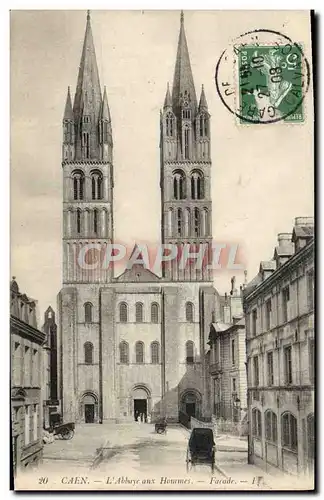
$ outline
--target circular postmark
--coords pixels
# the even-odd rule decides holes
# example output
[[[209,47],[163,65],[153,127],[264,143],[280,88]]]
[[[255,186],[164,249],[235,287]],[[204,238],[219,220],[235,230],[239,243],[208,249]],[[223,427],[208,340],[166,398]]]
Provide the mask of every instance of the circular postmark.
[[[249,123],[268,124],[280,121],[293,122],[304,122],[304,109],[303,102],[310,84],[310,68],[300,43],[295,43],[287,36],[275,31],[263,29],[259,29],[244,34],[235,39],[231,45],[223,51],[217,63],[215,78],[218,95],[227,109],[239,119],[240,123]]]

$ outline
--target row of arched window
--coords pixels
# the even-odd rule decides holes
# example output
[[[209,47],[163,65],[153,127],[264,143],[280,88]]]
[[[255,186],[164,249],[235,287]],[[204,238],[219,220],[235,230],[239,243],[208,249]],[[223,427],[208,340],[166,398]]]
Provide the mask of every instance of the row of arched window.
[[[210,223],[209,218],[209,212],[207,208],[200,209],[196,207],[192,209],[188,208],[183,209],[179,208],[173,209],[172,207],[168,210],[166,223],[168,230],[169,236],[189,236],[201,237],[208,236],[210,232],[209,227]]]
[[[189,187],[190,192],[191,199],[203,199],[205,195],[204,182],[204,176],[202,172],[198,170],[193,170],[190,175],[189,180],[189,185],[188,187],[187,177],[183,170],[179,169],[173,172],[173,195],[174,199],[179,200],[186,199],[188,196],[187,192]]]
[[[137,341],[135,344],[135,362],[138,364],[145,364],[145,344],[141,341]],[[150,344],[150,364],[160,364],[160,346],[159,342],[155,341]],[[119,360],[121,364],[129,364],[129,345],[126,341],[122,341],[119,345]],[[190,341],[186,341],[186,364],[193,364],[195,361],[195,347],[194,342]]]
[[[281,438],[282,446],[290,449],[297,452],[298,446],[298,442],[297,419],[291,412],[284,412],[281,416]],[[270,409],[265,411],[264,416],[264,423],[265,427],[264,432],[266,441],[268,441],[277,444],[278,440],[277,415]],[[262,414],[260,410],[256,408],[252,408],[252,433],[254,437],[262,438]]]
[[[125,301],[119,304],[119,321],[122,323],[127,323],[129,319],[128,305]],[[135,321],[138,323],[144,322],[144,304],[138,301],[135,305]],[[159,323],[159,305],[156,303],[152,303],[150,311],[150,319],[151,323]],[[191,323],[194,322],[194,308],[192,302],[186,302],[186,321]]]
[[[80,170],[76,170],[72,172],[73,186],[73,196],[74,200],[84,200],[85,194],[85,189],[86,179],[84,173]],[[99,170],[95,170],[90,173],[91,191],[92,200],[99,200],[103,199],[103,178],[102,174]]]
[[[129,318],[128,304],[125,302],[121,302],[119,305],[119,321],[122,323],[127,323]],[[93,320],[93,306],[91,302],[86,302],[84,305],[84,313],[85,323],[91,323]],[[144,321],[144,304],[138,301],[135,305],[135,321],[140,323]],[[150,319],[151,323],[159,323],[159,305],[155,302],[151,304],[150,315]],[[186,320],[187,322],[192,323],[194,322],[194,307],[192,302],[186,302],[185,308]]]
[[[79,209],[67,209],[68,223],[68,227],[73,228],[72,232],[77,235],[83,235],[87,236],[91,234],[97,235],[102,234],[102,230],[106,230],[108,219],[108,212],[106,208],[100,209],[87,209],[83,210]]]
[[[209,133],[209,116],[203,113],[198,116],[196,121],[197,127],[197,132],[200,137],[208,137]],[[176,123],[174,113],[168,112],[165,117],[166,131],[166,136],[170,137],[174,137],[176,129],[175,124]],[[182,118],[187,120],[191,118],[191,108],[185,108],[182,112]]]

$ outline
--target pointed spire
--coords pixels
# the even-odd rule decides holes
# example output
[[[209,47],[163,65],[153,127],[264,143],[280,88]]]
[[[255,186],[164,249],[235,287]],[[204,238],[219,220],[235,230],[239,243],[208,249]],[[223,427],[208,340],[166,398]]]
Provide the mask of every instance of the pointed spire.
[[[165,98],[164,103],[164,109],[170,107],[172,108],[172,101],[169,86],[169,81],[167,84],[167,89]]]
[[[64,120],[74,120],[74,116],[73,114],[71,97],[70,92],[70,87],[68,87],[65,109],[64,114]]]
[[[76,90],[73,109],[76,120],[77,122],[81,117],[83,104],[83,99],[87,94],[88,102],[85,104],[90,107],[95,116],[96,121],[99,116],[101,105],[101,93],[99,76],[93,39],[90,18],[90,11],[87,11],[87,18],[85,34],[81,59],[80,63]]]
[[[111,121],[110,111],[109,108],[107,94],[106,90],[106,86],[104,86],[104,91],[102,103],[101,112],[100,118],[109,122]]]
[[[174,109],[178,109],[180,104],[180,98],[185,96],[186,94],[189,95],[191,105],[194,111],[196,111],[197,103],[196,95],[191,67],[189,54],[185,32],[184,25],[184,18],[183,11],[181,11],[180,24],[180,30],[178,44],[177,55],[174,74],[172,97],[173,105]]]
[[[204,85],[202,85],[201,95],[200,98],[199,107],[199,111],[206,110],[204,111],[208,110],[208,107],[206,98],[204,90]]]

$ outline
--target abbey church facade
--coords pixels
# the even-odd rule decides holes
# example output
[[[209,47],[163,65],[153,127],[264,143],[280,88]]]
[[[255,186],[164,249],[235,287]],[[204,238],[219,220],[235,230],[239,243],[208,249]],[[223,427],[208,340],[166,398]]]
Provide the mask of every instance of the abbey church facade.
[[[89,13],[73,104],[68,90],[63,122],[62,170],[63,174],[63,286],[58,297],[59,331],[59,389],[64,421],[93,422],[132,420],[139,414],[164,415],[170,420],[178,421],[180,413],[197,416],[210,416],[208,382],[205,366],[210,323],[219,317],[218,295],[213,286],[211,270],[206,266],[197,270],[194,262],[183,270],[176,259],[167,263],[159,276],[138,263],[116,277],[112,266],[93,270],[78,265],[77,255],[91,243],[101,252],[114,242],[113,200],[114,196],[113,121],[110,114],[106,89],[102,90],[99,77]],[[210,149],[210,118],[204,88],[197,100],[182,14],[172,89],[167,88],[160,120],[161,243],[174,244],[180,249],[189,243],[193,249],[202,244],[211,252],[212,240],[211,162]]]

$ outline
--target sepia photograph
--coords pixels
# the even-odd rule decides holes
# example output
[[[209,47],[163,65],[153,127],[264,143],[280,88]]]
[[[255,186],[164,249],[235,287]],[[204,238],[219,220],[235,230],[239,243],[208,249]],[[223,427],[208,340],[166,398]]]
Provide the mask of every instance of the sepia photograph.
[[[314,81],[314,13],[308,10],[43,10],[10,11],[10,240],[10,443],[11,489],[18,491],[263,491],[315,491],[315,360]]]

